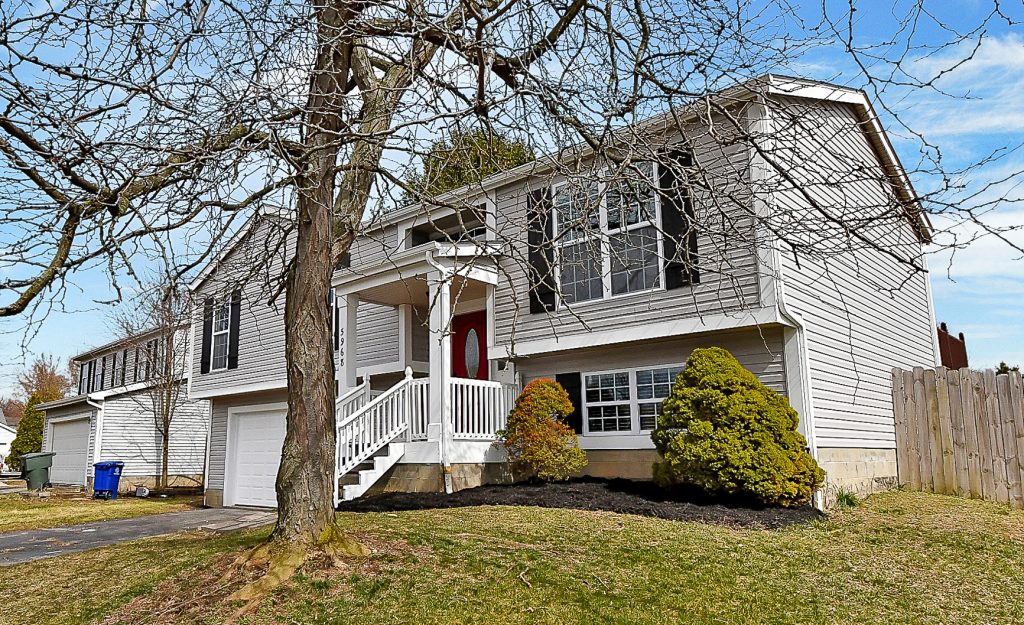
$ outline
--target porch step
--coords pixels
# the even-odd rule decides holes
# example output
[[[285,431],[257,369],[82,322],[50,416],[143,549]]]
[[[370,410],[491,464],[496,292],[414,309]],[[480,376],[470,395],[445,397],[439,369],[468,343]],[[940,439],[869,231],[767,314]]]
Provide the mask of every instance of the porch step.
[[[382,448],[368,461],[360,464],[339,479],[339,487],[341,491],[341,499],[345,501],[355,499],[361,496],[401,459],[405,452],[405,444],[392,442]]]

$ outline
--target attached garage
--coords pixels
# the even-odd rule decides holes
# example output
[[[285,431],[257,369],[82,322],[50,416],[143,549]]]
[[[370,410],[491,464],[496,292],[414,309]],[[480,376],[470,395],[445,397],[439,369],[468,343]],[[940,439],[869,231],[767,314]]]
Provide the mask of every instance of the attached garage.
[[[228,441],[226,459],[224,504],[230,506],[277,507],[275,485],[286,428],[286,407],[278,405],[264,407],[231,408],[228,414]]]
[[[89,466],[89,453],[90,421],[88,417],[51,422],[49,432],[50,438],[48,450],[55,453],[50,473],[50,481],[55,484],[66,484],[85,485]]]

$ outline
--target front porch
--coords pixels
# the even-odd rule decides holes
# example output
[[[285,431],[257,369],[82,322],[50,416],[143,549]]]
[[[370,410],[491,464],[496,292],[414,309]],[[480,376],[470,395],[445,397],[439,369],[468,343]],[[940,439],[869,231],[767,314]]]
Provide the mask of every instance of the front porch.
[[[493,351],[493,302],[498,273],[493,251],[474,244],[429,244],[402,253],[363,274],[345,275],[335,280],[339,342],[338,359],[337,450],[336,501],[358,498],[399,461],[442,467],[445,491],[452,492],[452,462],[493,460],[503,455],[491,445],[515,402],[520,382],[487,357]],[[360,367],[358,349],[362,332],[378,332],[375,327],[360,327],[357,312],[362,301],[398,309],[397,361]],[[424,335],[429,347],[414,346],[414,334]]]

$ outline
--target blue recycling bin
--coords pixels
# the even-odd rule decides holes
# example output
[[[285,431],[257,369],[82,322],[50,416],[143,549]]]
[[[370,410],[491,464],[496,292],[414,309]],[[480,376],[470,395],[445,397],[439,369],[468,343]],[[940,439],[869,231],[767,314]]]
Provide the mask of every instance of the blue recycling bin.
[[[124,463],[120,461],[106,461],[94,463],[94,498],[115,499],[117,498],[119,480],[123,469]]]

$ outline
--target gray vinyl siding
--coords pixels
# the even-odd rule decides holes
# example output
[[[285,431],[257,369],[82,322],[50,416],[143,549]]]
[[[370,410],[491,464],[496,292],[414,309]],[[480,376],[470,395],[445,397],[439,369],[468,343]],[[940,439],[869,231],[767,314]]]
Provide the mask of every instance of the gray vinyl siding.
[[[785,298],[788,308],[801,316],[805,326],[811,378],[816,444],[821,447],[895,448],[890,375],[892,367],[934,366],[936,360],[932,312],[926,274],[916,271],[885,254],[835,232],[809,209],[807,200],[783,184],[774,197],[776,213],[786,218],[802,219],[808,232],[806,241],[817,248],[827,244],[835,246],[823,258],[804,253],[781,253]],[[878,158],[860,129],[851,109],[840,104],[787,102],[786,118],[795,113],[807,120],[793,137],[793,156],[804,165],[797,171],[805,191],[829,209],[843,211],[845,215],[883,215],[894,200],[886,188],[878,183]],[[864,231],[870,240],[907,258],[922,260],[922,248],[906,219],[882,219]],[[853,248],[845,251],[838,247],[846,244]]]
[[[660,365],[683,364],[695,348],[721,347],[730,351],[744,367],[751,371],[767,386],[785,395],[786,386],[782,331],[781,327],[773,325],[732,332],[711,333],[683,338],[631,343],[608,347],[575,350],[554,355],[521,359],[516,362],[517,372],[522,375],[524,383],[543,377],[551,378],[560,373],[603,371]]]
[[[71,417],[65,420],[74,420],[80,418],[88,418],[90,423],[87,450],[87,475],[92,476],[94,472],[92,460],[94,456],[96,429],[96,410],[84,402],[62,407],[46,410],[44,416],[44,422],[41,449],[45,451],[50,451],[48,436],[50,428],[50,420]]]
[[[231,393],[235,388],[259,385],[265,388],[285,388],[287,377],[285,358],[284,292],[271,301],[278,289],[287,259],[294,250],[293,241],[281,245],[282,229],[277,222],[264,222],[258,226],[255,234],[243,240],[220,264],[196,292],[192,329],[196,347],[192,356],[192,394]],[[222,298],[241,284],[241,312],[239,326],[239,347],[238,368],[201,374],[203,303],[209,297]],[[398,312],[396,307],[361,302],[357,314],[357,366],[367,366],[396,361],[398,357]],[[383,243],[393,244],[398,240],[393,227],[364,237],[359,237],[353,245],[353,266],[372,264],[384,260]]]
[[[652,291],[578,303],[549,313],[530,314],[526,256],[527,197],[532,190],[549,186],[558,179],[535,178],[499,189],[496,193],[496,230],[507,251],[500,261],[499,282],[495,292],[495,340],[497,345],[514,347],[514,343],[607,330],[626,328],[664,320],[734,312],[759,306],[758,264],[749,205],[749,161],[747,152],[740,143],[730,145],[726,139],[711,137],[707,130],[690,129],[687,133],[693,147],[695,160],[708,177],[707,185],[716,190],[712,193],[695,190],[694,203],[696,222],[712,224],[698,236],[698,261],[701,271],[700,284],[671,290],[656,289]],[[734,229],[726,241],[719,223],[730,221]],[[717,131],[724,133],[725,125]]]
[[[285,234],[279,221],[265,221],[257,225],[253,233],[244,239],[221,262],[194,294],[195,302],[192,329],[197,348],[193,350],[191,393],[228,391],[233,387],[256,385],[286,385],[284,314],[285,294],[279,290],[287,258],[295,250],[293,241],[282,242]],[[238,368],[201,373],[203,313],[205,299],[221,300],[237,288],[241,289],[241,307],[239,327]]]
[[[154,403],[158,398],[154,391],[145,390],[109,398],[104,401],[104,414],[101,439],[100,460],[119,460],[125,463],[123,474],[128,477],[139,476],[156,476],[160,474],[162,450],[162,441],[157,425],[157,416]],[[184,386],[180,392],[170,430],[168,475],[194,476],[203,472],[209,408],[207,401],[189,401]]]
[[[211,412],[208,476],[206,486],[210,489],[224,489],[225,466],[227,442],[227,425],[228,411],[230,407],[266,404],[283,402],[287,402],[287,395],[282,392],[257,393],[239,396],[212,399]]]
[[[356,346],[357,350],[357,367],[397,362],[399,357],[398,328],[399,316],[397,307],[364,302],[360,302],[357,312]]]
[[[412,360],[420,362],[429,362],[430,348],[429,311],[425,308],[414,308],[411,315],[412,349]]]

